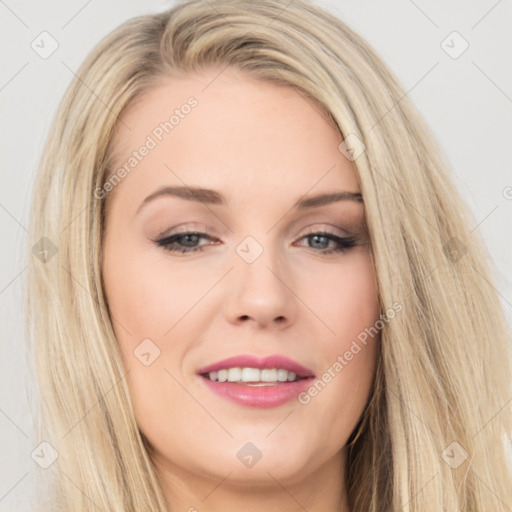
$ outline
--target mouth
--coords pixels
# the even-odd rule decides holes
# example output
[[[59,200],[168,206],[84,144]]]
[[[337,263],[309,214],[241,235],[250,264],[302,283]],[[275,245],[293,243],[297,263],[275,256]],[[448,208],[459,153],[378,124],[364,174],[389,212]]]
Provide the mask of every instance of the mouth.
[[[267,357],[263,359],[247,355],[242,355],[223,360],[203,368],[197,372],[210,390],[226,399],[244,406],[264,408],[273,407],[289,402],[310,385],[310,381],[315,377],[313,372],[295,361],[284,356],[276,355]]]
[[[241,355],[232,357],[201,368],[197,373],[203,377],[215,382],[226,382],[247,384],[274,385],[315,377],[314,373],[310,370],[296,361],[285,356],[276,354],[262,358],[250,355]]]

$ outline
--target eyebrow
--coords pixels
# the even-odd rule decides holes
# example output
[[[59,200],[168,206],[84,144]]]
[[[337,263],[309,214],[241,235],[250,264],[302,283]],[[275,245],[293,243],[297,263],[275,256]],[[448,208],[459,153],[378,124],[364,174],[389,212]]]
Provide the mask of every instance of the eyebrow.
[[[146,197],[138,208],[137,213],[148,203],[157,198],[164,196],[178,197],[186,200],[200,202],[205,204],[218,205],[226,205],[225,197],[220,193],[214,190],[196,187],[167,186],[157,190]],[[345,191],[319,194],[312,196],[303,196],[294,204],[293,208],[301,210],[323,206],[336,202],[349,200],[362,203],[363,201],[361,193]]]

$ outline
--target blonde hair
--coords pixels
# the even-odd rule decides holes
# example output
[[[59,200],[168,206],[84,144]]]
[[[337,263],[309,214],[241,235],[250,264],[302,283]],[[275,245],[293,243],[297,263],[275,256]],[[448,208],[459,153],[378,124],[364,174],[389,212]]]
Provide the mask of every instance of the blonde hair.
[[[382,311],[399,302],[403,310],[382,328],[381,350],[371,398],[348,448],[347,488],[351,512],[502,511],[512,506],[510,474],[503,442],[512,430],[511,409],[506,407],[511,381],[508,328],[489,272],[489,258],[477,233],[470,233],[471,218],[451,180],[438,147],[394,76],[367,43],[333,15],[304,0],[289,2],[278,0],[190,0],[164,12],[131,19],[112,32],[89,55],[66,92],[49,134],[33,194],[29,248],[38,243],[50,251],[30,265],[26,297],[27,317],[41,400],[41,434],[58,452],[52,510],[85,511],[168,510],[142,435],[138,430],[102,284],[101,259],[105,201],[96,199],[93,192],[105,184],[113,161],[111,142],[123,111],[160,80],[212,66],[240,68],[252,77],[292,87],[316,101],[347,141],[365,144],[355,162],[363,196]],[[468,457],[455,469],[449,457],[461,458],[465,451]]]

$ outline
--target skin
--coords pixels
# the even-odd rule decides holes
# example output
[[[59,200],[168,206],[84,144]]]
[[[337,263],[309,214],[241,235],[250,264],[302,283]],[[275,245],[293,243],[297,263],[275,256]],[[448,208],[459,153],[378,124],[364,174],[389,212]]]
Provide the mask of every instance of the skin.
[[[115,137],[116,165],[122,165],[162,121],[194,95],[199,104],[109,193],[103,249],[103,278],[116,336],[121,350],[138,427],[149,443],[149,452],[171,511],[259,511],[263,510],[336,512],[347,511],[344,467],[346,442],[361,416],[370,393],[376,365],[378,338],[369,342],[306,406],[296,400],[265,410],[234,404],[212,393],[196,373],[203,366],[238,354],[289,356],[321,377],[344,354],[358,334],[379,319],[379,305],[362,201],[345,200],[301,211],[292,207],[299,198],[337,191],[360,192],[355,167],[338,149],[342,137],[315,103],[289,88],[253,79],[230,67],[220,74],[217,68],[163,81],[144,95],[125,112]],[[216,190],[226,196],[226,205],[206,204],[164,194],[139,208],[146,197],[163,186],[194,186]],[[170,252],[156,242],[165,235],[186,232],[207,232],[208,238],[175,240],[174,247],[202,247],[202,251],[186,253]],[[249,264],[235,250],[248,235],[255,239],[264,252]],[[150,339],[161,352],[147,367],[133,354],[143,339]],[[242,464],[236,453],[249,441],[263,454],[251,469]],[[354,239],[357,245],[344,251],[325,253],[341,246],[334,239],[306,236],[324,231]]]

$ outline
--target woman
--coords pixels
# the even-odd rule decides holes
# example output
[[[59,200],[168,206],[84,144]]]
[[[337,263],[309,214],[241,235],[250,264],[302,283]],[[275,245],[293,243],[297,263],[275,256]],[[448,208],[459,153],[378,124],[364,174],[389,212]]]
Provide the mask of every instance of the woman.
[[[503,438],[511,432],[508,333],[479,239],[467,229],[472,223],[432,138],[392,74],[362,39],[335,17],[308,2],[187,1],[163,13],[131,19],[103,40],[86,60],[64,98],[49,137],[34,193],[30,247],[38,246],[41,254],[28,279],[28,308],[48,442],[57,453],[55,497],[49,505],[52,510],[227,510],[392,511],[500,511],[512,506]]]

